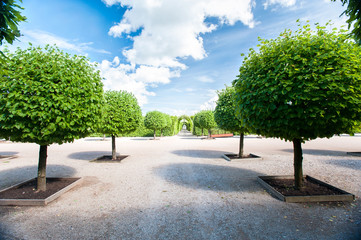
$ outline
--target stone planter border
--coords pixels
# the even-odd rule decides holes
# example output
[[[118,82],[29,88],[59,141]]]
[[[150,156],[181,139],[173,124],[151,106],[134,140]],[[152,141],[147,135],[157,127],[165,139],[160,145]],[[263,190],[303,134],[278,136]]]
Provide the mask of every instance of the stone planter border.
[[[112,156],[110,155],[103,155],[99,157],[92,160],[90,160],[90,162],[101,163],[119,163],[128,157],[130,156],[128,155],[117,155],[117,157],[124,157],[119,160],[101,160],[103,157],[108,156]]]
[[[253,160],[262,160],[262,157],[252,154],[248,154],[251,155],[251,157],[245,158],[232,159],[227,156],[228,155],[238,155],[236,154],[223,154],[222,157],[226,160],[231,162],[234,161],[238,161]]]
[[[349,193],[343,190],[337,188],[333,186],[321,181],[307,175],[304,176],[306,179],[335,190],[340,192],[343,194],[333,195],[328,195],[306,196],[285,196],[279,192],[270,185],[263,180],[270,179],[294,179],[294,176],[288,175],[283,176],[258,176],[257,180],[270,194],[283,201],[291,203],[308,202],[320,202],[343,201],[352,201],[355,199],[355,195]]]
[[[59,197],[65,193],[81,183],[83,179],[81,178],[67,178],[70,179],[79,179],[74,182],[63,188],[57,192],[50,196],[44,199],[0,199],[0,206],[45,206]],[[9,189],[17,187],[33,180],[35,179],[31,179],[26,181],[25,181],[15,185],[9,187],[0,191],[1,192],[5,191]],[[65,179],[63,178],[46,178],[49,179]]]

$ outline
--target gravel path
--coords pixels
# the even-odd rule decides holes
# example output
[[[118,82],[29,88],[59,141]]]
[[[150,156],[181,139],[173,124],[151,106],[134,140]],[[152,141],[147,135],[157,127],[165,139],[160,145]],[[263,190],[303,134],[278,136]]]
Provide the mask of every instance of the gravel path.
[[[263,160],[240,160],[229,162],[221,158],[221,154],[237,152],[239,137],[210,140],[202,140],[196,137],[184,135],[164,138],[154,141],[147,138],[117,138],[117,150],[119,154],[131,155],[120,163],[91,163],[90,160],[104,154],[110,154],[111,142],[92,138],[78,140],[71,144],[53,145],[48,148],[48,159],[47,176],[52,177],[79,176],[84,177],[84,183],[45,207],[0,207],[0,239],[191,239],[361,239],[361,157],[347,155],[346,151],[361,151],[361,136],[345,136],[313,140],[303,145],[304,153],[304,173],[343,189],[356,195],[356,201],[349,203],[316,203],[306,204],[281,202],[268,194],[256,181],[258,175],[286,175],[293,174],[293,162],[292,143],[274,139],[262,139],[249,135],[245,139],[245,152],[262,156]],[[0,189],[4,188],[36,176],[37,162],[39,147],[33,144],[2,142],[0,146],[0,156],[10,155],[16,158],[0,158]]]

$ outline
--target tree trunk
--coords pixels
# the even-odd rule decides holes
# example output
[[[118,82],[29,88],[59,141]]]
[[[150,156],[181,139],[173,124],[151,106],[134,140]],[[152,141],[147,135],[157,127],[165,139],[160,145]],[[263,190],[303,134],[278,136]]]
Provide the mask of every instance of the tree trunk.
[[[239,158],[242,158],[243,156],[244,142],[244,133],[240,133],[240,137],[239,150]]]
[[[46,191],[46,170],[47,152],[47,145],[40,145],[39,156],[38,170],[37,185],[37,190],[40,191]]]
[[[202,129],[202,136],[204,136],[203,127]]]
[[[161,137],[163,137],[163,129],[161,129]]]
[[[211,129],[208,129],[208,138],[211,138]]]
[[[301,189],[303,186],[303,171],[302,166],[303,156],[301,143],[301,139],[293,139],[294,155],[294,169],[295,187],[297,189]]]
[[[156,138],[156,130],[154,130],[154,141]]]
[[[112,160],[116,160],[116,145],[115,140],[116,140],[114,135],[112,135]]]

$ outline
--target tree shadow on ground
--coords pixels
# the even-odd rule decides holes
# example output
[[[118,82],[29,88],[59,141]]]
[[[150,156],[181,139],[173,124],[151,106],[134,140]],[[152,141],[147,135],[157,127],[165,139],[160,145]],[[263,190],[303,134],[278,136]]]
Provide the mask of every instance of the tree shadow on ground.
[[[347,156],[347,153],[342,151],[329,150],[313,149],[302,149],[303,154],[326,156]],[[293,149],[284,149],[280,151],[286,152],[293,153]]]
[[[196,158],[213,158],[211,159],[218,158],[222,158],[222,155],[225,154],[230,154],[230,152],[222,151],[204,150],[175,150],[170,153],[172,153],[179,156],[189,157]]]
[[[142,137],[140,138],[132,138],[129,140],[138,141],[146,141],[154,139],[150,137]]]
[[[1,157],[2,156],[10,156],[18,154],[20,152],[6,151],[1,151],[0,154],[0,159]]]
[[[190,188],[207,190],[211,191],[232,192],[253,192],[262,191],[262,187],[257,182],[256,177],[263,174],[250,170],[240,168],[207,164],[185,163],[181,163],[179,164],[172,164],[166,165],[156,168],[153,170],[155,174],[169,182]]]
[[[0,216],[0,235],[2,240],[13,240],[24,239],[24,235],[29,239],[49,239],[49,232],[52,239],[231,239],[281,239],[305,239],[359,239],[361,231],[356,223],[350,223],[350,219],[359,219],[358,206],[347,213],[348,217],[339,217],[331,222],[332,215],[339,215],[341,211],[331,211],[325,206],[315,206],[306,208],[302,205],[278,204],[271,202],[256,202],[251,198],[249,202],[223,199],[219,198],[218,202],[214,199],[197,199],[187,204],[175,204],[171,202],[161,202],[150,207],[125,207],[120,204],[107,211],[100,207],[92,209],[86,213],[74,211],[74,207],[63,208],[61,212],[55,212],[52,207],[38,210],[47,212],[39,218],[39,214],[25,214],[20,211],[26,208],[22,207],[16,209],[12,208],[10,213],[17,217],[7,217],[11,214]]]
[[[37,177],[37,172],[38,166],[34,165],[32,166],[18,167],[10,169],[0,171],[0,189],[6,188],[24,181]],[[70,177],[74,176],[77,172],[74,168],[68,166],[62,165],[47,165],[46,169],[47,175],[47,177]]]
[[[96,137],[92,138],[85,138],[84,141],[111,141],[111,138],[107,137],[106,138],[100,137]]]
[[[361,171],[361,160],[357,160],[344,159],[340,160],[329,160],[325,161],[325,163],[334,165],[338,166],[352,169]]]
[[[76,152],[68,155],[69,158],[77,160],[86,160],[88,161],[93,160],[104,155],[110,155],[112,154],[111,151],[87,151],[83,152]]]

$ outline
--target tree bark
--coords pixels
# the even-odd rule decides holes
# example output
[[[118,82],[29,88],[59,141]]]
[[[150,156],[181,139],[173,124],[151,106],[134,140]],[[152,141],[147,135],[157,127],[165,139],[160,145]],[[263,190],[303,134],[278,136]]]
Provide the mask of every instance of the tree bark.
[[[115,142],[116,140],[114,135],[112,135],[112,160],[116,160],[116,143]]]
[[[202,136],[204,136],[203,127],[202,129]]]
[[[154,128],[154,141],[156,138],[156,130]]]
[[[161,137],[163,137],[163,129],[161,129]]]
[[[208,129],[208,138],[211,138],[211,129]]]
[[[40,191],[46,191],[46,170],[47,152],[47,145],[40,145],[39,156],[38,170],[37,185],[37,190]]]
[[[239,149],[239,153],[238,155],[240,159],[241,157],[242,159],[243,155],[244,150],[243,152],[244,146],[244,133],[240,133],[240,138]]]
[[[301,139],[293,139],[294,155],[294,169],[295,187],[297,189],[301,189],[303,186],[303,171],[302,166],[303,156],[301,143]]]

